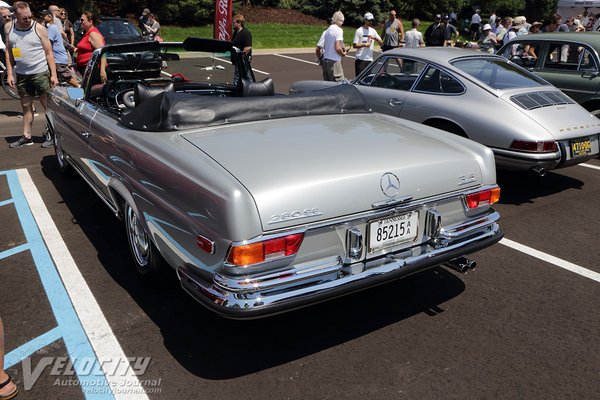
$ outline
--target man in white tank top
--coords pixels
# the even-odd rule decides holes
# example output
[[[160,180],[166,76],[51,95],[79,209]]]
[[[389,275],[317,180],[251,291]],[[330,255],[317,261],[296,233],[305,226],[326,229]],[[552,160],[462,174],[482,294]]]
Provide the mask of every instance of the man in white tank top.
[[[46,28],[34,21],[28,4],[22,0],[13,4],[16,18],[12,24],[5,24],[5,31],[7,39],[7,69],[8,73],[7,82],[12,88],[16,87],[19,94],[23,113],[23,136],[16,141],[10,144],[11,149],[33,144],[33,140],[31,136],[31,130],[34,118],[33,109],[33,101],[35,96],[39,96],[40,102],[45,110],[47,106],[47,94],[54,85],[58,84],[55,63],[51,45]],[[15,83],[13,70],[16,74],[17,78]]]

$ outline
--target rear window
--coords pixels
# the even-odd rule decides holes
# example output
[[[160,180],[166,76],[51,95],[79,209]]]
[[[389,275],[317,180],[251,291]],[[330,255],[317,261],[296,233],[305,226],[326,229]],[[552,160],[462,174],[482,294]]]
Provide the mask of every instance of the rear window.
[[[97,26],[103,36],[114,36],[112,35],[121,36],[136,37],[141,35],[139,33],[133,25],[126,21],[118,20],[104,20]]]
[[[452,65],[467,74],[479,81],[492,88],[497,89],[526,88],[545,86],[549,85],[549,83],[529,72],[510,64],[504,60],[491,58],[480,58],[476,59],[464,59],[453,62]]]

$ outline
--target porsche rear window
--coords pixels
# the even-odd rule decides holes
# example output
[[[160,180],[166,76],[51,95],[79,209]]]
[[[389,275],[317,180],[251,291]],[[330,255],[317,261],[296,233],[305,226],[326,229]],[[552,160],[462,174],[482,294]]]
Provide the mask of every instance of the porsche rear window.
[[[519,68],[501,59],[487,58],[474,58],[454,61],[452,65],[467,74],[488,86],[495,89],[530,88],[550,85],[546,81],[529,72]]]

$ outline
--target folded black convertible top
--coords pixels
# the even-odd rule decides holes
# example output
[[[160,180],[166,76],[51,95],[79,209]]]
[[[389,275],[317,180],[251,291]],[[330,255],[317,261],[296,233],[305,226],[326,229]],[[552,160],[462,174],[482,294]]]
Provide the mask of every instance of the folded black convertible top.
[[[143,131],[175,131],[231,123],[310,115],[340,114],[353,113],[367,113],[372,112],[361,93],[351,85],[344,84],[313,92],[291,95],[256,97],[228,97],[224,98],[181,93],[165,92],[145,101],[120,119],[120,124],[131,129]]]

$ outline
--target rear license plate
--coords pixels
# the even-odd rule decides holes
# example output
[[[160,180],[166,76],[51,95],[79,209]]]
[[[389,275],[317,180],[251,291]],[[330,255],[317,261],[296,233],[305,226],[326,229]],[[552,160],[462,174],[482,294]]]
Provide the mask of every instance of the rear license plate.
[[[586,138],[584,139],[580,139],[574,140],[570,142],[571,150],[571,154],[572,158],[576,158],[591,155],[592,151],[592,142],[590,138]]]
[[[399,243],[410,241],[416,239],[418,228],[418,212],[414,211],[412,212],[374,221],[369,224],[369,243],[368,248],[370,252],[390,247]]]

